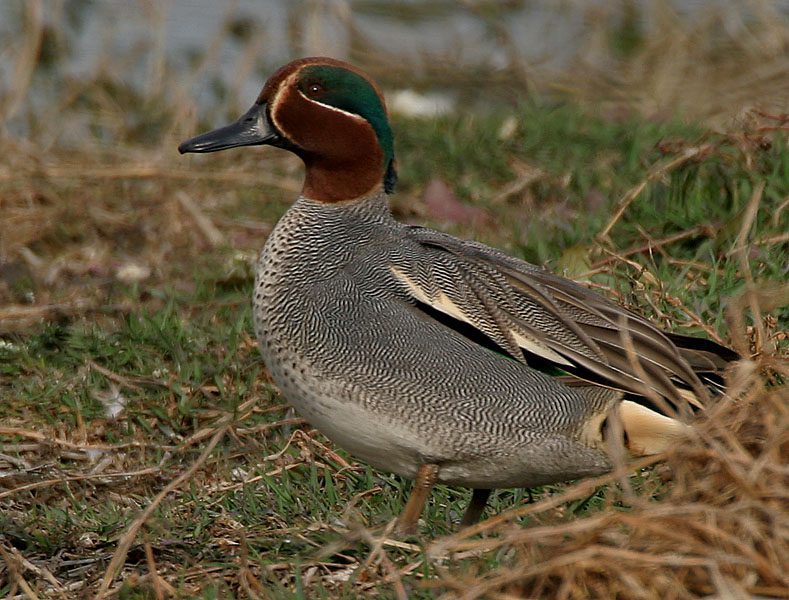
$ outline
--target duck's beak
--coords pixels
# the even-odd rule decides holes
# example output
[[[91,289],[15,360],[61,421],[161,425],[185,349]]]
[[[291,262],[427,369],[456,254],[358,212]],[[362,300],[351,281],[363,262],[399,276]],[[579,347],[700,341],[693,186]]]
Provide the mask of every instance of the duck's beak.
[[[265,103],[256,104],[248,111],[232,124],[213,130],[190,139],[180,144],[178,148],[180,153],[208,153],[243,146],[271,144],[276,145],[281,139],[277,131],[271,124],[267,116]]]

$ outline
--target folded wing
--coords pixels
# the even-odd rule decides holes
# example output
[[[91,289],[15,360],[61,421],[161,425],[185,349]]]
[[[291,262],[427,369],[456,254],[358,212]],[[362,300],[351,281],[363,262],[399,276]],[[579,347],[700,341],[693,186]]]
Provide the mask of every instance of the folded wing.
[[[559,370],[589,382],[645,397],[667,412],[688,413],[691,405],[699,407],[709,398],[707,385],[727,362],[738,357],[733,352],[712,342],[663,333],[647,320],[581,285],[481,244],[462,240],[422,227],[409,227],[409,238],[422,247],[424,259],[412,263],[405,259],[389,266],[392,272],[427,315],[440,316],[443,322],[515,359],[544,370]],[[697,371],[705,378],[704,384]]]

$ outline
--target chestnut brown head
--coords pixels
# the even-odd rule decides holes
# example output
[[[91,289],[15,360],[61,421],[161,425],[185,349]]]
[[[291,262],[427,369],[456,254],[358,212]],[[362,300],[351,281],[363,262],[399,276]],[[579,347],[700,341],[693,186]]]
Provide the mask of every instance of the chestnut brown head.
[[[393,137],[382,95],[374,82],[368,76],[351,65],[331,58],[314,57],[297,60],[282,67],[269,78],[253,107],[235,123],[190,139],[179,146],[179,152],[212,152],[240,146],[268,144],[286,149],[301,157],[306,167],[303,194],[309,198],[325,202],[339,202],[373,194],[382,189],[388,193],[393,191],[396,180]]]

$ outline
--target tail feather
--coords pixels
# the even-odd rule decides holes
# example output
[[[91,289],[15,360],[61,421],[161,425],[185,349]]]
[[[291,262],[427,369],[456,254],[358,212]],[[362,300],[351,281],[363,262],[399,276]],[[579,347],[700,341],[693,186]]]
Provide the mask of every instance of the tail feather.
[[[681,355],[688,363],[694,371],[704,373],[719,373],[725,370],[730,363],[739,360],[740,356],[732,350],[713,341],[703,338],[699,338],[677,334],[667,333],[667,337],[675,344]]]
[[[691,434],[692,427],[678,419],[663,413],[662,407],[652,399],[631,390],[625,390],[609,382],[603,382],[576,372],[558,378],[565,384],[574,388],[589,400],[590,417],[582,431],[582,440],[592,447],[608,446],[613,430],[624,437],[624,446],[633,455],[650,455],[664,452]],[[729,365],[740,358],[734,351],[709,340],[668,333],[668,338],[674,343],[681,357],[702,383],[713,399],[725,391],[724,372]],[[671,377],[677,395],[696,411],[703,409],[704,405],[694,389],[689,389],[685,381]],[[621,427],[613,427],[609,418],[615,411]]]

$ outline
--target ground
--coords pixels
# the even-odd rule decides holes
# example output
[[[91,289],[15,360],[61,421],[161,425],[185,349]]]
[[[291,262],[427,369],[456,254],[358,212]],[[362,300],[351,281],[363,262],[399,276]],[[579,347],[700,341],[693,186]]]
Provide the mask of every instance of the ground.
[[[487,522],[459,533],[457,523],[470,493],[438,485],[414,537],[392,539],[391,524],[403,505],[411,484],[356,462],[293,414],[264,371],[251,331],[250,302],[254,260],[267,234],[301,188],[299,160],[275,149],[249,149],[196,157],[179,157],[174,147],[206,125],[178,121],[171,106],[140,102],[132,93],[93,82],[67,108],[86,110],[98,142],[73,144],[34,123],[24,136],[4,133],[0,178],[0,594],[6,597],[90,597],[103,592],[123,598],[198,597],[475,597],[660,598],[779,596],[787,592],[787,366],[789,218],[789,155],[786,114],[757,109],[713,127],[702,117],[684,119],[608,110],[572,97],[537,98],[429,119],[394,116],[400,185],[391,203],[398,218],[477,239],[593,286],[673,331],[706,337],[735,348],[744,358],[729,374],[730,393],[699,419],[697,437],[668,454],[594,480],[530,490],[502,490],[491,500]]]

